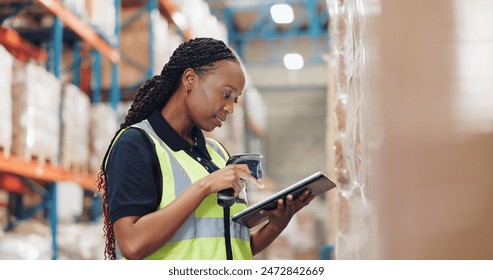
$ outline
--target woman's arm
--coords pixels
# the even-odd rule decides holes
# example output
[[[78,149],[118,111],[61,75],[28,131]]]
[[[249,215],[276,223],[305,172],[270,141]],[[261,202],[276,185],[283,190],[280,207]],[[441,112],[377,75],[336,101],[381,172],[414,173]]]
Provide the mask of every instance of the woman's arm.
[[[119,248],[125,258],[130,259],[142,259],[156,251],[172,237],[186,220],[196,209],[208,194],[216,192],[229,187],[234,187],[236,196],[240,192],[242,187],[241,178],[250,181],[257,180],[250,173],[247,165],[242,164],[229,165],[199,180],[190,186],[169,204],[161,209],[141,217],[135,216],[129,216],[118,219],[114,224],[114,229]]]
[[[296,213],[302,208],[309,204],[315,197],[315,196],[309,194],[309,191],[306,191],[295,200],[293,200],[293,195],[288,195],[285,204],[282,199],[278,200],[278,205],[277,209],[268,211],[262,210],[260,213],[269,217],[269,222],[257,231],[252,234],[251,239],[251,244],[252,254],[255,255],[259,253],[270,245],[286,227],[295,213]]]
[[[118,219],[114,224],[114,229],[119,248],[125,258],[130,259],[142,259],[151,254],[158,249],[169,240],[209,193],[209,187],[200,180],[187,189],[167,206],[159,210],[141,217],[135,216],[129,216]]]

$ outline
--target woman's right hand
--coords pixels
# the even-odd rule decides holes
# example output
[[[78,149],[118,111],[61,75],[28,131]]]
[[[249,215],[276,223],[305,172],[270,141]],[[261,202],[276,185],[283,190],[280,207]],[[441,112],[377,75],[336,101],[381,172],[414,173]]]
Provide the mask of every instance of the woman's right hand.
[[[265,187],[255,177],[251,175],[248,165],[244,164],[230,164],[216,171],[201,179],[205,185],[208,189],[209,194],[213,193],[218,192],[225,189],[230,188],[234,189],[234,195],[238,196],[244,187],[244,182],[242,181],[247,181],[255,185],[260,188]]]

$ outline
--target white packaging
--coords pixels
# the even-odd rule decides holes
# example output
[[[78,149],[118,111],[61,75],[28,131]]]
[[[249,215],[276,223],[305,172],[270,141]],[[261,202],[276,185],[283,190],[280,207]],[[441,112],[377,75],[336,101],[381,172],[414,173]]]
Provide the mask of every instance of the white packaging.
[[[100,167],[107,149],[118,128],[117,119],[117,112],[107,104],[103,103],[91,105],[90,122],[90,174],[96,174],[100,171]]]
[[[61,86],[59,80],[53,75],[40,66],[30,63],[23,63],[15,60],[14,67],[12,87],[13,115],[13,138],[12,153],[25,159],[30,160],[36,158],[42,162],[50,162],[56,165],[58,164],[58,160],[60,137],[60,115],[59,117],[60,104]]]
[[[86,173],[88,172],[89,157],[89,123],[90,101],[89,97],[76,86],[72,84],[65,84],[63,91],[64,91],[62,105],[62,135],[61,158],[61,166],[66,169],[70,169],[74,171]]]
[[[11,92],[12,84],[12,71],[14,59],[12,56],[4,47],[0,46],[0,65],[3,65],[0,68],[0,77],[2,77],[0,80],[0,127],[2,132],[0,135],[0,149],[3,150],[3,156],[9,156],[12,144],[12,90]]]

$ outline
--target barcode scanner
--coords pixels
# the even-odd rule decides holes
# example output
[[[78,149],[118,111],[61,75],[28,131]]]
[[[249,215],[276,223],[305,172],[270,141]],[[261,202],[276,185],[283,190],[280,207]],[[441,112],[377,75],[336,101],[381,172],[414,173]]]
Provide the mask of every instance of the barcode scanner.
[[[231,156],[227,161],[226,165],[233,164],[246,164],[248,167],[252,176],[258,179],[262,178],[261,160],[263,156],[259,154],[246,153],[244,154],[239,154]],[[223,207],[230,207],[235,203],[236,199],[234,195],[234,191],[232,188],[228,188],[219,192],[217,196],[218,204]]]
[[[225,238],[226,260],[233,260],[233,254],[231,242],[230,213],[230,207],[236,202],[236,198],[234,195],[234,191],[232,188],[228,188],[217,193],[217,201],[219,205],[223,207],[224,234]],[[258,179],[262,177],[261,163],[262,155],[258,154],[238,154],[230,157],[225,165],[234,164],[245,164],[247,165],[252,176]]]

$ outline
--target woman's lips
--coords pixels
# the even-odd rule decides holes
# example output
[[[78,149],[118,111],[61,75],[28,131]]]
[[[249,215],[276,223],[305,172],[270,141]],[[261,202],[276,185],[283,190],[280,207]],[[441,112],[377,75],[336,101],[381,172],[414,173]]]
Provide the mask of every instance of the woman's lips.
[[[222,124],[223,120],[222,120],[218,117],[216,116],[214,119],[216,124],[218,127],[222,127]]]

